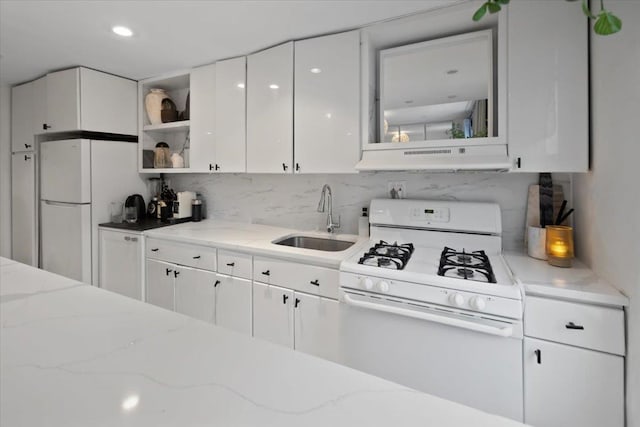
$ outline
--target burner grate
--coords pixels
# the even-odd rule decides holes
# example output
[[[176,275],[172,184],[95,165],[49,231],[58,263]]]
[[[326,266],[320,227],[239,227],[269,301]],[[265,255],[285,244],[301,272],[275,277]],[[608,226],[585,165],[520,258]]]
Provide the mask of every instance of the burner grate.
[[[463,252],[459,252],[451,248],[445,247],[441,254],[440,262],[437,275],[441,276],[461,278],[467,280],[485,281],[489,283],[497,283],[496,278],[492,268],[488,257],[484,251],[478,251],[466,252],[463,248]]]
[[[368,265],[399,270],[404,269],[414,250],[414,246],[410,243],[404,244],[393,243],[393,244],[380,240],[363,255],[358,262],[360,264]]]

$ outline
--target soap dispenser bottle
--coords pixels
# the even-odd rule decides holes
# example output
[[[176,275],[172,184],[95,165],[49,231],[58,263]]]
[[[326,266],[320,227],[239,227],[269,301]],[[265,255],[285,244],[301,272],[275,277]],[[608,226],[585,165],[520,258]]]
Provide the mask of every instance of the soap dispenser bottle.
[[[369,225],[368,208],[363,206],[362,211],[362,215],[359,219],[358,226],[358,232],[359,236],[364,237],[368,237],[369,235]]]

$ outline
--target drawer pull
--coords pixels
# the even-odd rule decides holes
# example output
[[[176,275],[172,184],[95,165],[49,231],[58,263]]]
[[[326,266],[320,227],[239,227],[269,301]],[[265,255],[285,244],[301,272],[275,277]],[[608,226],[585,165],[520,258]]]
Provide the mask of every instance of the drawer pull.
[[[534,352],[536,356],[537,362],[539,364],[541,364],[541,350],[538,349],[534,351]]]
[[[129,236],[124,236],[124,240],[126,241],[130,241],[131,239],[131,237]]]
[[[178,278],[177,277],[180,273],[179,271],[175,270],[174,273],[174,278]]]
[[[199,255],[197,256],[193,256],[193,259],[199,259],[202,257]]]
[[[284,294],[283,295],[283,304],[287,304],[286,303],[288,299],[290,297]]]
[[[225,264],[230,267],[234,267],[235,266],[235,262],[233,262]]]
[[[294,308],[297,308],[299,304],[302,301],[298,298],[295,299]]]
[[[153,252],[156,252],[160,249],[158,248],[154,248],[150,250]]]
[[[572,322],[570,322],[565,325],[565,326],[567,329],[578,330],[584,330],[584,326],[580,325],[577,325]]]
[[[221,283],[220,280],[216,280],[214,284],[214,288],[216,287]]]
[[[269,270],[262,272],[262,275],[269,276],[270,276],[270,270]]]
[[[131,241],[136,242],[138,241],[138,238],[136,237],[131,237]]]
[[[166,275],[168,276],[173,270],[168,268],[166,268]]]
[[[319,281],[317,280],[312,280],[314,281],[310,281],[310,285],[311,284],[315,286],[320,286]]]

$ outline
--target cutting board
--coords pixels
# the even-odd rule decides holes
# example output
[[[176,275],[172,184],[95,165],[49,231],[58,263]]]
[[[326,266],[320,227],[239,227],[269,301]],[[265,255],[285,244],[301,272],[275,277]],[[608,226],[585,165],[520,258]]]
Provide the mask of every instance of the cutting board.
[[[527,207],[526,212],[524,235],[524,244],[527,248],[528,240],[527,226],[540,226],[539,184],[531,184],[528,189]],[[557,184],[553,186],[553,218],[555,219],[558,213],[564,199],[564,196],[562,186]]]

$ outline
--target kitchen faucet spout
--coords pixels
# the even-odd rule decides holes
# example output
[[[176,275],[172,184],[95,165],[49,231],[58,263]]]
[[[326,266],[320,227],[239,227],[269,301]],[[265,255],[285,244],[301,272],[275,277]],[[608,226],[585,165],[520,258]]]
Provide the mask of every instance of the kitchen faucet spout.
[[[338,222],[336,223],[333,222],[332,211],[332,194],[330,186],[327,184],[325,184],[322,189],[319,203],[317,209],[318,212],[325,212],[325,205],[327,208],[328,213],[327,218],[327,227],[326,225],[327,232],[332,233],[335,228],[340,228],[340,217],[338,218]]]

